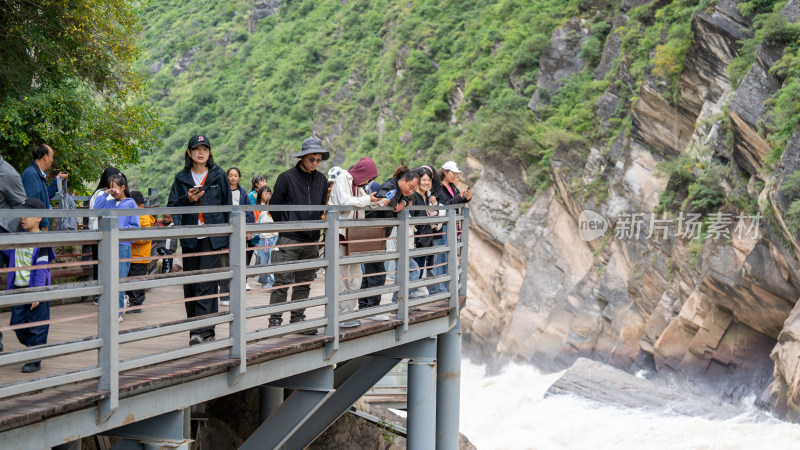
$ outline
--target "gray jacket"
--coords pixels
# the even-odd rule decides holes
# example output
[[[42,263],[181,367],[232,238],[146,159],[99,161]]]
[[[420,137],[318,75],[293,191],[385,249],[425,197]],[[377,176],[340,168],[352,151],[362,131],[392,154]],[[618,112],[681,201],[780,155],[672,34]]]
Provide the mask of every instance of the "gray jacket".
[[[15,207],[23,203],[26,198],[26,194],[19,174],[12,165],[7,162],[0,155],[0,209],[6,209]]]

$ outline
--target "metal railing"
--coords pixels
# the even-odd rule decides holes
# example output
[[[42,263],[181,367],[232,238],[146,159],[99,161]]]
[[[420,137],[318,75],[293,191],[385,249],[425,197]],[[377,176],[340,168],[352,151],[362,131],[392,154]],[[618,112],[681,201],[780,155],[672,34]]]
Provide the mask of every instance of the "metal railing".
[[[0,291],[0,308],[65,298],[98,296],[97,312],[15,326],[0,326],[7,339],[14,339],[6,332],[21,328],[96,317],[96,335],[47,344],[0,354],[0,367],[96,350],[96,364],[76,370],[72,369],[53,375],[0,384],[0,399],[96,378],[102,398],[100,405],[101,420],[110,416],[120,403],[119,373],[205,353],[226,349],[230,359],[238,362],[228,370],[232,385],[247,369],[247,345],[261,340],[314,329],[324,328],[325,354],[330,358],[339,348],[339,323],[381,314],[394,313],[397,321],[396,334],[398,340],[409,330],[409,309],[447,300],[453,324],[459,310],[459,296],[466,295],[465,271],[467,267],[469,211],[464,205],[430,207],[445,211],[447,215],[412,217],[409,211],[426,207],[410,207],[390,219],[340,220],[340,211],[354,209],[350,207],[254,206],[158,208],[119,210],[36,210],[38,217],[99,217],[99,230],[90,230],[0,234],[0,249],[98,244],[98,260],[80,261],[84,265],[99,264],[98,279],[40,287]],[[117,318],[120,311],[118,305],[119,292],[230,279],[230,311],[120,331]],[[119,241],[172,239],[195,237],[200,233],[204,236],[229,236],[231,246],[218,252],[229,254],[230,266],[211,269],[123,278],[119,279]],[[447,223],[446,245],[409,249],[413,236],[404,231],[397,234],[397,252],[379,252],[349,256],[340,255],[338,235],[345,228],[378,226],[409,230],[410,225]],[[319,258],[275,264],[246,265],[247,234],[318,229],[329,238],[309,245],[324,246],[324,252]],[[247,307],[246,277],[310,269],[325,269],[323,294],[300,301]],[[229,324],[229,335],[210,342],[120,359],[120,345],[222,324]],[[340,265],[397,260],[396,283],[376,288],[340,293],[338,283]],[[229,212],[229,224],[118,229],[117,216],[195,213]],[[247,321],[272,314],[313,307],[324,308],[323,316],[276,327],[247,331]],[[245,223],[245,211],[293,211],[326,210],[325,220],[299,222]],[[445,275],[409,281],[409,258],[446,252],[449,264]],[[340,314],[339,301],[397,293],[396,302]],[[448,282],[448,291],[409,300],[409,290]],[[0,210],[0,218],[17,218],[31,215],[31,210]],[[151,260],[189,256],[179,254],[150,256]],[[165,303],[185,303],[199,298],[180,298]],[[4,268],[0,272],[13,272],[20,268]],[[273,287],[251,292],[269,292]],[[153,309],[163,303],[144,306]],[[42,267],[59,267],[56,263]]]

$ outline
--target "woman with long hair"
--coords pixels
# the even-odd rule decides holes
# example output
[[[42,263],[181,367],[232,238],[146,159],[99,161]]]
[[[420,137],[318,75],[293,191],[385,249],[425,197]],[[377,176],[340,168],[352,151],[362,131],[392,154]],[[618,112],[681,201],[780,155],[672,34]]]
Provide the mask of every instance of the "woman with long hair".
[[[471,201],[471,191],[469,187],[461,194],[455,183],[458,179],[458,174],[461,173],[454,161],[447,161],[442,167],[439,173],[439,179],[442,185],[436,190],[434,195],[440,204],[447,205],[465,203]],[[434,256],[432,272],[434,276],[440,276],[447,273],[447,264],[448,260],[447,253],[439,253]],[[438,236],[434,243],[435,246],[446,245],[447,241],[447,225],[443,223],[442,228],[443,236]],[[429,293],[433,294],[446,291],[448,289],[446,283],[440,283],[429,287]]]
[[[113,167],[107,167],[102,173],[97,187],[90,198],[88,205],[89,209],[96,209],[95,203],[97,198],[100,194],[105,194],[107,189],[109,189],[108,181],[110,177],[121,173],[119,170]],[[98,217],[89,217],[86,224],[90,230],[97,230],[98,226]],[[91,250],[92,260],[97,261],[99,256],[97,244],[90,244]],[[92,267],[94,280],[98,279],[99,264],[94,264]],[[95,304],[97,303],[95,299]]]
[[[210,141],[206,135],[195,135],[189,141],[184,155],[185,163],[184,168],[175,175],[167,206],[174,207],[231,205],[232,199],[230,184],[225,172],[214,163]],[[194,253],[203,253],[212,252],[227,248],[229,244],[229,236],[202,236],[180,239],[183,252],[183,271],[192,271],[218,268],[221,255],[217,254],[198,256],[190,256]],[[229,222],[229,214],[225,212],[187,213],[173,216],[176,225],[191,225],[222,224]],[[204,298],[186,302],[185,306],[188,318],[201,316],[218,312],[218,302],[216,298]],[[184,285],[184,295],[187,299],[214,295],[218,293],[216,280]],[[211,326],[191,330],[189,345],[215,340],[215,326]]]
[[[108,187],[104,194],[98,195],[94,204],[96,209],[137,209],[138,207],[135,202],[130,196],[129,186],[126,178],[122,173],[111,175],[108,179]],[[138,228],[140,225],[139,215],[131,216],[118,216],[118,225],[120,229],[129,228]],[[119,259],[130,259],[132,254],[131,249],[131,242],[122,240],[119,244]],[[131,261],[125,261],[125,262],[119,261],[119,279],[127,277],[130,269]],[[125,308],[125,291],[119,290],[119,309]],[[123,322],[123,312],[119,312],[118,322]]]
[[[438,177],[434,169],[428,165],[419,167],[420,181],[419,186],[417,190],[414,194],[414,205],[437,206],[439,202],[434,194],[439,187]],[[440,224],[432,225],[426,224],[416,226],[415,236],[414,240],[415,248],[424,248],[433,246],[435,236],[430,235],[435,233],[434,226],[437,232],[441,228]],[[430,255],[414,258],[417,266],[421,268],[420,278],[424,277],[425,267],[432,265],[433,256]],[[436,210],[430,210],[426,211],[412,211],[411,216],[438,216],[440,211]]]

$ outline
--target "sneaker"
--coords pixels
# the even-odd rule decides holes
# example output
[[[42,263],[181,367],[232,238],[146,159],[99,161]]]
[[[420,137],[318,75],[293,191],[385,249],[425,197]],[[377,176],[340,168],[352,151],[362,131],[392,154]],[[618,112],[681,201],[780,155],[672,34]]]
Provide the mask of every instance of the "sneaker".
[[[121,313],[118,317],[118,323],[122,323],[124,321],[123,316]]]
[[[423,286],[414,290],[409,294],[409,298],[418,298],[428,296],[429,294],[427,287]]]
[[[136,308],[126,311],[129,313],[140,313],[142,312],[141,308],[138,308],[142,305],[130,305],[136,307]]]
[[[383,314],[377,314],[379,315],[372,316],[371,319],[377,321],[388,321],[389,319],[389,317],[387,315]]]
[[[26,373],[30,373],[39,371],[41,368],[41,363],[39,362],[32,362],[24,364],[24,365],[21,370],[21,372]]]
[[[206,337],[202,339],[202,342],[210,342],[215,341],[215,335],[211,335],[211,336]]]
[[[98,301],[96,300],[94,300],[93,303],[95,306],[98,306]]]
[[[269,328],[276,327],[280,326],[282,322],[281,319],[275,318],[270,318],[269,320],[269,324],[268,326]]]
[[[309,335],[315,335],[319,332],[318,331],[317,329],[309,329],[311,330],[307,330],[299,332],[298,333],[298,334]]]
[[[353,320],[349,321],[343,322],[340,324],[340,328],[351,328],[360,326],[361,324],[360,320]]]
[[[246,283],[246,290],[252,290],[251,285],[250,287],[249,283]]]
[[[190,339],[189,344],[191,346],[199,344],[203,342],[203,338],[199,335],[192,335]]]
[[[221,300],[220,302],[221,306],[228,306],[230,305],[230,301],[228,300]]]

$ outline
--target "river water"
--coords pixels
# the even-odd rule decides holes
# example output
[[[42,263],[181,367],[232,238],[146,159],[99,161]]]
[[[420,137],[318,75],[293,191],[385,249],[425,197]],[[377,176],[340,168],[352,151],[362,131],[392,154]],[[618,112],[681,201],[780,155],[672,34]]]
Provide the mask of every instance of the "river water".
[[[460,429],[479,450],[498,449],[766,449],[800,449],[800,426],[772,419],[752,406],[753,396],[745,401],[743,414],[733,419],[715,421],[699,417],[676,416],[668,411],[647,412],[602,405],[569,395],[544,398],[545,391],[561,374],[540,374],[534,367],[515,364],[507,365],[499,375],[486,375],[483,366],[464,360],[462,364],[461,406]]]

